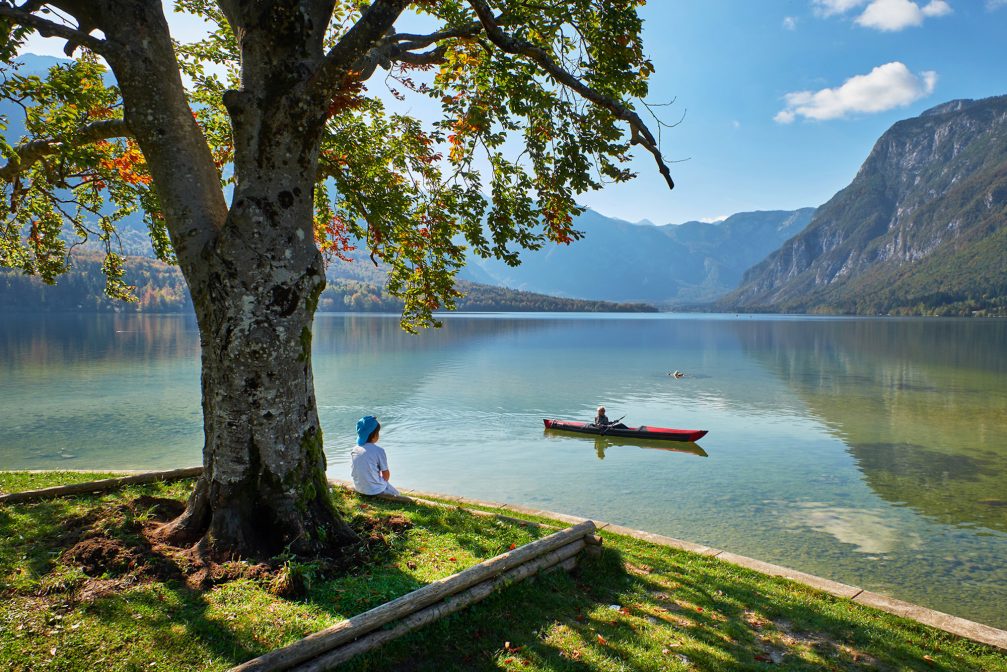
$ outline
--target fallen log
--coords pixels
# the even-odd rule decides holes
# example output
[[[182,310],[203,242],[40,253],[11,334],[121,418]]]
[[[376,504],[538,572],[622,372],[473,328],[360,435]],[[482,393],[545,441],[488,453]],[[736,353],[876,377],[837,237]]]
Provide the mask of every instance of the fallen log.
[[[408,594],[315,633],[298,641],[232,668],[230,672],[274,672],[288,669],[316,658],[346,643],[359,638],[391,622],[407,616],[451,596],[572,543],[594,533],[596,527],[592,521],[586,521],[482,562],[454,575],[436,581]]]
[[[40,501],[67,496],[89,494],[114,490],[128,485],[145,484],[159,481],[163,482],[179,480],[196,477],[202,473],[203,466],[171,470],[150,472],[108,479],[57,486],[41,489],[4,494],[0,495],[0,504],[9,504]]]
[[[323,672],[341,664],[356,656],[379,647],[390,641],[489,597],[497,588],[517,582],[536,574],[556,568],[571,570],[576,566],[576,555],[586,546],[581,539],[558,550],[526,563],[495,578],[488,580],[452,596],[441,602],[425,608],[404,618],[391,628],[373,632],[295,668],[289,672]]]

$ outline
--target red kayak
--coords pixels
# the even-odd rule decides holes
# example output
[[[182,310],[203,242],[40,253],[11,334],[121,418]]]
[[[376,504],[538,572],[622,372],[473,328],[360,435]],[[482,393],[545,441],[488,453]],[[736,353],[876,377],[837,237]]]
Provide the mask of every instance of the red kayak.
[[[601,427],[591,423],[550,419],[544,419],[545,429],[568,431],[586,434],[591,434],[618,437],[626,437],[650,439],[673,441],[695,442],[707,434],[707,430],[692,430],[642,426],[631,428]]]

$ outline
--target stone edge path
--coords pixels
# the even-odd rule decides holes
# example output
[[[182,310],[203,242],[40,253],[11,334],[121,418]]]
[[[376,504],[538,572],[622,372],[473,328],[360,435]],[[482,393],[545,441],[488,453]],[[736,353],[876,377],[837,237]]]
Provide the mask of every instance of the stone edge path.
[[[691,542],[594,519],[597,530],[638,539],[657,545],[700,554],[746,568],[767,575],[785,578],[841,598],[930,626],[961,637],[1002,649],[1007,650],[1007,631],[927,608],[859,588],[788,568]],[[402,489],[401,494],[407,497],[429,498],[540,517],[572,524],[586,522],[586,518],[535,508],[410,489]],[[10,470],[33,473],[44,473],[52,471],[66,471],[129,474],[158,473],[133,470],[112,469],[108,470]],[[331,484],[352,489],[352,482],[329,478]]]

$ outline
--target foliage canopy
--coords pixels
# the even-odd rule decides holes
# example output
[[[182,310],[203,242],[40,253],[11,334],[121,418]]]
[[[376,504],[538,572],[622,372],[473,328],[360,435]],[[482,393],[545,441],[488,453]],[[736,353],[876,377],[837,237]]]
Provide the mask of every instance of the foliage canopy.
[[[519,249],[574,241],[582,235],[573,228],[577,194],[634,177],[625,166],[633,143],[651,152],[672,187],[655,138],[634,110],[634,102],[645,98],[652,65],[644,56],[638,0],[570,0],[556,4],[519,0],[417,0],[262,2],[175,0],[174,10],[201,17],[209,28],[201,40],[174,45],[189,101],[226,195],[243,176],[235,166],[236,145],[255,141],[236,136],[229,95],[248,89],[253,78],[242,52],[256,36],[241,25],[249,13],[264,12],[279,32],[292,25],[285,13],[331,10],[321,45],[306,47],[302,72],[276,72],[252,94],[268,99],[305,82],[318,83],[327,101],[313,196],[315,241],[330,261],[344,259],[359,244],[389,268],[388,291],[404,300],[403,323],[409,329],[433,323],[432,311],[452,307],[458,295],[453,281],[467,250],[517,264]],[[6,164],[0,167],[0,264],[53,281],[67,269],[69,247],[87,242],[103,248],[107,294],[129,300],[133,288],[124,282],[123,259],[116,242],[116,223],[128,214],[142,209],[158,258],[176,261],[157,184],[127,122],[122,93],[100,59],[114,40],[96,38],[82,2],[1,1],[0,34],[7,35],[0,57],[4,67],[0,95],[23,118],[24,136],[17,142],[0,141]],[[53,67],[45,77],[20,74],[17,53],[27,36],[34,31],[67,39],[74,62]]]

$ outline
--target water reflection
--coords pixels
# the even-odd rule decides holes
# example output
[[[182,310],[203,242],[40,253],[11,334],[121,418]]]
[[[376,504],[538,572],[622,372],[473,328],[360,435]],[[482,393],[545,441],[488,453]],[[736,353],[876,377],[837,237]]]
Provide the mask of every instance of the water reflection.
[[[0,371],[61,369],[66,366],[85,364],[89,367],[125,363],[153,362],[199,356],[199,340],[194,318],[181,315],[113,314],[95,315],[17,315],[0,320]]]
[[[809,322],[798,325],[766,322],[732,324],[745,351],[786,382],[814,414],[844,441],[870,487],[889,502],[909,506],[942,523],[976,524],[1007,532],[1007,507],[989,504],[1007,499],[1003,478],[1007,471],[1007,391],[1005,387],[1007,322],[853,320],[836,322]]]
[[[841,543],[853,546],[855,551],[862,554],[875,556],[889,554],[899,550],[916,550],[922,545],[922,540],[917,533],[907,533],[891,520],[885,511],[876,509],[842,507],[820,502],[802,502],[791,510],[787,525],[793,528],[806,528],[830,535]]]
[[[621,437],[601,436],[586,435],[550,429],[544,429],[544,435],[547,439],[556,440],[568,440],[583,443],[593,443],[599,461],[605,459],[605,452],[612,447],[623,448],[627,447],[695,455],[701,457],[709,457],[708,453],[695,442],[674,442]]]

